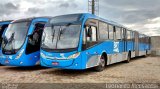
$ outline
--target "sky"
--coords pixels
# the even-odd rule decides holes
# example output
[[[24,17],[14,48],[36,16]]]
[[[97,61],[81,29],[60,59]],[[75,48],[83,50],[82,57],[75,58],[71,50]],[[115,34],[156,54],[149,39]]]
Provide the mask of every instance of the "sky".
[[[103,18],[117,22],[131,29],[138,31],[147,35],[154,36],[160,36],[160,0],[99,0],[99,7],[100,11],[99,12],[99,16]],[[88,12],[88,0],[0,0],[0,20],[4,20],[17,19],[29,17],[44,16],[54,16],[66,14],[79,13],[84,13]]]

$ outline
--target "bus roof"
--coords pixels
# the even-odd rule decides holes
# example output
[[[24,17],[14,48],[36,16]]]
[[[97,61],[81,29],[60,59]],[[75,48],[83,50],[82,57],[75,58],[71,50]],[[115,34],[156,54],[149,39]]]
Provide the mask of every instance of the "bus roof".
[[[4,21],[0,21],[0,25],[3,25],[8,24],[14,20],[6,20]]]
[[[104,19],[95,15],[87,13],[83,13],[85,17],[86,16],[89,18],[95,17],[94,18],[105,22],[109,24],[111,24],[117,26],[122,27],[128,30],[128,31],[137,32],[141,35],[147,36],[147,35],[139,32],[135,30],[130,29],[126,27],[125,26],[118,23],[110,20]]]
[[[1,23],[6,22],[10,22],[14,20],[3,20],[1,21],[0,22]]]
[[[59,16],[56,16],[52,18],[57,18],[57,17],[68,17],[71,16],[74,17],[74,19],[72,18],[72,20],[78,20],[75,18],[76,16],[78,17],[78,16],[81,16],[82,18],[93,18],[98,20],[100,20],[105,22],[109,24],[116,25],[117,26],[126,28],[126,27],[120,24],[118,24],[117,22],[111,21],[111,20],[103,19],[104,18],[98,17],[98,16],[89,13],[76,13],[76,14],[59,15]],[[68,18],[66,18],[68,20]],[[80,17],[79,19],[81,19]],[[65,18],[64,19],[65,19]]]
[[[132,31],[132,32],[138,32],[139,34],[142,34],[137,31],[130,29],[124,26],[125,26],[111,20],[104,19],[95,15],[89,13],[75,13],[75,14],[66,14],[66,15],[59,15],[59,16],[55,16],[55,17],[53,17],[50,19],[57,18],[57,17],[63,17],[63,19],[65,19],[65,20],[63,20],[65,22],[65,20],[73,21],[73,22],[75,21],[75,22],[81,20],[82,18],[93,18],[98,20],[100,20],[107,23],[113,25],[127,29],[128,31]],[[73,18],[70,19],[69,17],[72,16]],[[78,18],[79,16],[81,16],[81,18]],[[50,23],[53,22],[50,20]],[[76,16],[78,17],[76,18]],[[65,18],[64,17],[65,17]]]
[[[28,21],[32,21],[34,19],[46,18],[50,19],[52,17],[46,16],[42,16],[44,17],[33,17],[20,19],[12,21],[12,23],[15,22],[19,22]]]
[[[102,18],[92,14],[88,13],[84,13],[84,17],[85,16],[89,18],[94,18],[105,22],[109,24],[110,24],[121,27],[127,28],[129,30],[128,28],[118,23],[111,20],[105,19]]]

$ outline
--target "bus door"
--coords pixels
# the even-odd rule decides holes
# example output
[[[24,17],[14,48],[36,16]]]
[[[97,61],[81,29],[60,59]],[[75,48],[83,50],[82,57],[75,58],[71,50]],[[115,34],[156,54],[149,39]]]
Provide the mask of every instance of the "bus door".
[[[123,38],[122,35],[122,31],[123,29],[117,26],[116,25],[114,32],[114,54],[117,54],[113,57],[117,57],[115,58],[117,63],[118,62],[119,62],[123,60],[123,55],[122,55],[124,51],[124,41],[121,39]]]
[[[137,32],[135,32],[135,46],[134,44],[135,48],[135,56],[139,56],[139,33]]]
[[[98,53],[98,48],[94,45],[98,44],[98,21],[96,20],[88,20],[85,26],[83,40],[83,50],[85,51],[85,55],[87,56],[85,56],[87,60],[87,66],[86,64],[87,68],[88,68],[92,67],[97,66],[97,65],[99,61],[98,58],[99,60],[98,56],[99,58]]]
[[[122,31],[123,44],[123,52],[126,52],[127,50],[127,32],[125,28],[123,28]]]
[[[36,22],[34,25],[34,29],[31,35],[28,36],[29,39],[28,40],[26,51],[26,54],[30,54],[36,52],[40,50],[40,45],[41,37],[44,27],[44,26],[46,22]]]
[[[133,45],[132,49],[133,47],[133,51],[135,51],[135,32],[132,32],[132,37]]]
[[[125,60],[127,56],[127,52],[126,54],[127,50],[127,30],[124,28],[122,28],[122,46],[123,44],[122,49],[122,60]]]

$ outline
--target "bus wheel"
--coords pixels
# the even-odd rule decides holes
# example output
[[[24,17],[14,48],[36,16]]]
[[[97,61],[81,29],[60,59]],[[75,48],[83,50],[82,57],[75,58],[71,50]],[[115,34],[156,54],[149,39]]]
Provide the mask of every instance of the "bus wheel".
[[[106,63],[105,57],[102,55],[100,59],[99,65],[96,67],[95,68],[96,71],[99,72],[103,71],[105,69]]]
[[[131,53],[129,51],[127,59],[127,60],[124,62],[129,63],[131,59]]]

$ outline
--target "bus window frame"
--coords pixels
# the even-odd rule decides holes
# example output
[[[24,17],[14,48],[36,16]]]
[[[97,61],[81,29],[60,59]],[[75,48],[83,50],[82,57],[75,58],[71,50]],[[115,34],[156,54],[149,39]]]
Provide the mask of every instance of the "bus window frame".
[[[115,30],[114,32],[115,26],[111,24],[108,24],[108,29],[109,36],[109,40],[115,40],[113,39],[115,38],[114,35]],[[111,28],[110,30],[109,26],[112,26],[113,27],[112,31],[113,29],[112,33],[113,32],[112,36],[113,34],[112,38],[113,37],[112,39],[110,37],[110,32]]]
[[[118,26],[115,26],[115,38],[114,37],[115,41],[121,41],[122,39],[122,28]],[[120,33],[119,32],[120,39],[117,38],[117,29],[116,28],[118,28],[118,29]]]
[[[103,21],[99,20],[98,32],[99,34],[99,41],[102,41],[109,40],[109,24]],[[106,33],[107,37],[106,39],[101,39],[100,34],[101,36],[100,31],[100,22],[106,25],[107,25],[107,30],[106,28],[107,31],[107,35]]]

